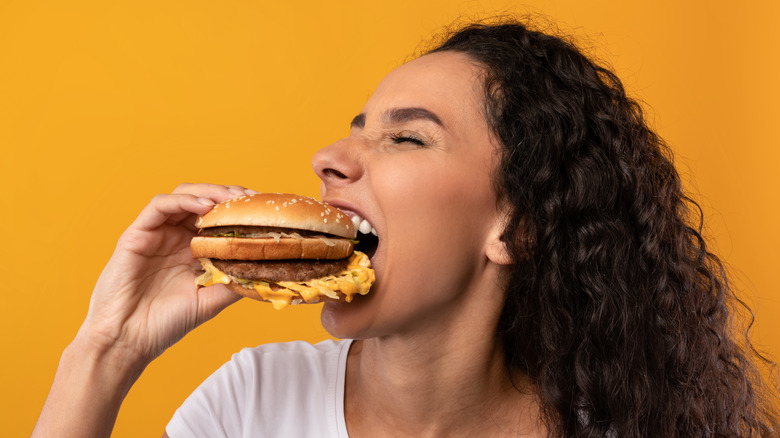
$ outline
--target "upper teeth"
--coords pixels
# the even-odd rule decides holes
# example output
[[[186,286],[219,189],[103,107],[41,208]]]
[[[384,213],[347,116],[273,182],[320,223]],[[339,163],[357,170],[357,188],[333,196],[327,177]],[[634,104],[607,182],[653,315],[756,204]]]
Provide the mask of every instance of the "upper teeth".
[[[357,215],[353,215],[351,219],[352,222],[357,229],[359,231],[364,234],[372,233],[375,237],[377,233],[370,223],[366,220]]]

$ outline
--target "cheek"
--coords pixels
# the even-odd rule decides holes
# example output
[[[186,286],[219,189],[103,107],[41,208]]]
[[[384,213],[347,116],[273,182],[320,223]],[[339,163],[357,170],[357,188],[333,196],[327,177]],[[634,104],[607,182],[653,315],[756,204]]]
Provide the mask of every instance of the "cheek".
[[[379,169],[374,189],[383,211],[386,222],[387,285],[395,292],[423,288],[427,291],[442,290],[449,294],[468,284],[475,269],[484,258],[482,252],[486,232],[495,208],[495,203],[487,168],[455,162],[440,162],[433,160],[416,160],[410,159]]]
[[[371,170],[374,192],[388,222],[388,227],[393,227],[395,221],[401,222],[405,218],[419,225],[406,232],[426,226],[433,227],[432,232],[442,232],[438,224],[467,228],[479,224],[486,224],[496,208],[495,197],[489,175],[491,168],[478,157],[468,157],[457,159],[446,156],[426,159],[422,153],[418,160],[413,153],[406,156],[388,157],[381,161],[381,165]]]

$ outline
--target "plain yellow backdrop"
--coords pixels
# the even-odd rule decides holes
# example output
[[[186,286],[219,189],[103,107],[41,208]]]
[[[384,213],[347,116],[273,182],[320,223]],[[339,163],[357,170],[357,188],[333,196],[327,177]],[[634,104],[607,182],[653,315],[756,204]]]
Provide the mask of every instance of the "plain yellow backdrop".
[[[780,298],[774,275],[778,268],[779,178],[774,170],[780,162],[780,39],[775,27],[780,18],[778,2],[674,1],[639,2],[555,0],[520,2],[494,1],[315,1],[287,2],[189,0],[185,1],[85,1],[0,0],[0,206],[2,302],[0,309],[0,415],[6,436],[28,436],[44,401],[63,347],[72,339],[86,311],[91,289],[118,236],[154,194],[172,190],[178,183],[202,181],[242,185],[262,191],[289,191],[318,196],[319,184],[308,164],[313,151],[347,134],[348,124],[383,76],[412,55],[419,44],[459,17],[479,17],[503,13],[542,14],[615,68],[631,93],[645,102],[651,122],[677,151],[677,162],[689,189],[702,205],[707,219],[706,236],[735,274],[734,283],[758,316],[753,332],[758,347],[780,357]],[[319,325],[318,306],[305,306],[278,312],[260,303],[242,301],[189,335],[152,364],[128,396],[115,428],[116,437],[159,436],[174,409],[202,380],[240,348],[268,342],[301,339],[315,342],[329,337]]]

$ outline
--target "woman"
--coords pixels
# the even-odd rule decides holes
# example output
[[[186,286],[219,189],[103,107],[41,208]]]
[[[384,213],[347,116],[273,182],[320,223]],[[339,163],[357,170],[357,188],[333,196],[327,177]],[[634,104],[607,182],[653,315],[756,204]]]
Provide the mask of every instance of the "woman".
[[[751,348],[732,335],[729,306],[734,299],[719,260],[708,252],[696,224],[689,223],[689,204],[664,143],[645,125],[639,105],[627,98],[618,79],[563,40],[510,23],[464,27],[435,49],[389,73],[354,120],[348,137],[316,153],[312,165],[322,181],[322,199],[370,221],[380,239],[372,261],[378,277],[371,294],[349,304],[326,303],[322,323],[333,336],[354,339],[321,347],[345,358],[332,382],[342,396],[329,430],[305,429],[318,415],[275,405],[273,397],[245,412],[235,396],[250,378],[260,393],[273,385],[272,371],[311,353],[310,347],[282,346],[294,354],[249,376],[242,360],[264,361],[281,348],[273,345],[242,353],[195,392],[175,415],[167,431],[174,437],[194,424],[187,432],[233,436],[240,427],[258,427],[247,435],[276,431],[275,419],[300,417],[302,434],[317,436],[574,436],[770,436],[777,425],[772,388],[761,383]],[[94,292],[88,317],[64,355],[34,436],[108,436],[124,395],[152,358],[238,298],[219,286],[196,291],[188,246],[195,215],[207,212],[214,203],[249,192],[239,186],[181,185],[173,194],[156,196],[123,235]],[[268,396],[243,389],[254,402]],[[309,376],[290,376],[306,383]]]

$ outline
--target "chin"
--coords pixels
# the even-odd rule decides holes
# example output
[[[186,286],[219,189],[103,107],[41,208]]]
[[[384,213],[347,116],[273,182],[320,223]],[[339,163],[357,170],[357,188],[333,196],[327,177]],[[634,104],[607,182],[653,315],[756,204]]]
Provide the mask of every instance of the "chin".
[[[376,336],[374,329],[375,316],[371,311],[371,299],[367,296],[358,297],[347,305],[337,302],[328,302],[324,303],[321,313],[321,322],[323,327],[331,336],[342,339],[364,339]]]

